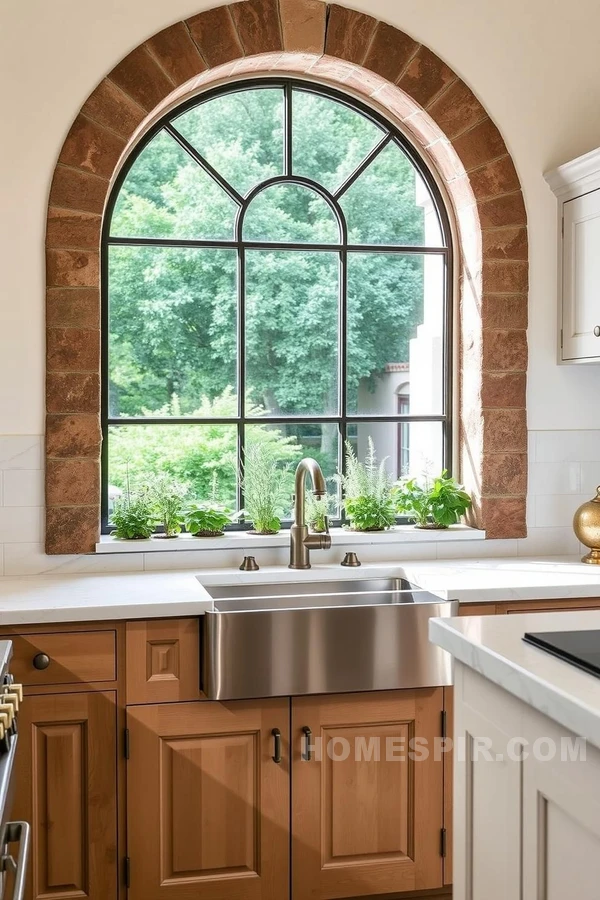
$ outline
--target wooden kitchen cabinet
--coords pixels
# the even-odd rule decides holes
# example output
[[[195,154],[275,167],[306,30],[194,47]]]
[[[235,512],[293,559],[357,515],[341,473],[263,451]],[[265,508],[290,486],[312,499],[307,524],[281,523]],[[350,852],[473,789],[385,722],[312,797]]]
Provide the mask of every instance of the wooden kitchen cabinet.
[[[292,698],[292,900],[328,900],[440,888],[443,882],[441,836],[443,821],[443,762],[433,753],[434,741],[441,736],[443,688],[418,690]],[[422,751],[417,743],[411,760],[409,750],[411,738],[425,738],[431,751],[426,759],[418,759]],[[307,739],[315,746],[307,759]]]
[[[128,852],[130,860],[129,900],[284,900],[289,893],[289,699],[256,701],[172,703],[129,707],[130,753],[127,777]],[[275,743],[273,728],[281,732],[281,762],[274,761]]]
[[[117,725],[116,694],[111,691],[76,692],[26,696],[20,711],[15,794],[13,817],[31,822],[32,841],[26,898],[30,900],[73,900],[113,900],[118,892],[117,806]]]

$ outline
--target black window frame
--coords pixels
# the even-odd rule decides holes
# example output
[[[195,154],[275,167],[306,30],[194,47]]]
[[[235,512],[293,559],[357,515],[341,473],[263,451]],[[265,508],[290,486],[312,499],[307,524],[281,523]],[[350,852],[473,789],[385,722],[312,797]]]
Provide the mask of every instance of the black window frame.
[[[148,130],[124,163],[111,190],[104,215],[101,236],[101,418],[102,440],[101,471],[101,514],[102,534],[110,531],[108,493],[108,435],[110,427],[143,425],[231,425],[237,428],[238,463],[243,465],[245,427],[254,424],[316,425],[334,422],[339,428],[338,466],[344,470],[344,448],[349,426],[367,423],[397,423],[440,422],[442,426],[443,467],[452,472],[453,374],[453,246],[449,216],[441,191],[421,156],[403,133],[379,112],[349,94],[323,84],[298,78],[267,76],[228,82],[187,100],[164,115]],[[226,418],[170,417],[109,417],[109,341],[108,250],[110,246],[146,246],[237,250],[237,379],[238,415]],[[339,322],[338,415],[301,415],[248,417],[244,414],[245,380],[245,250],[269,250],[335,252],[340,256],[340,309]],[[350,253],[386,253],[442,256],[444,260],[443,311],[444,322],[443,365],[444,380],[442,413],[433,415],[381,415],[349,414],[347,410],[346,356],[347,352],[347,260]],[[162,130],[168,133],[197,164],[221,186],[238,207],[233,240],[203,240],[137,237],[115,237],[110,235],[112,215],[123,183],[139,155]],[[223,94],[266,87],[282,88],[284,99],[284,174],[262,181],[242,197],[178,131],[171,122],[187,111]],[[349,244],[347,222],[338,200],[389,143],[395,143],[411,162],[427,187],[433,200],[440,225],[443,246]],[[313,179],[293,175],[292,140],[293,116],[292,93],[295,89],[332,99],[362,114],[385,132],[382,138],[333,194]],[[332,209],[340,226],[341,242],[322,244],[242,240],[242,231],[245,214],[252,199],[273,184],[300,184],[319,194]],[[228,530],[247,530],[247,521],[228,526]],[[238,508],[243,509],[243,496],[238,478],[237,491]],[[333,525],[344,524],[343,508],[340,518],[332,521]],[[398,516],[399,525],[408,520]],[[282,527],[289,527],[290,521],[286,520]]]

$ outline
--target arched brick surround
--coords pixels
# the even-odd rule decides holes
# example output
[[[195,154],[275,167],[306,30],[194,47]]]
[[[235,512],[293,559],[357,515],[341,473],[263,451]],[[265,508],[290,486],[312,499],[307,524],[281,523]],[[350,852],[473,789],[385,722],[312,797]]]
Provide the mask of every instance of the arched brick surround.
[[[526,530],[527,449],[526,408],[528,249],[525,209],[518,176],[502,136],[474,94],[439,57],[394,27],[344,7],[315,0],[246,0],[206,11],[159,33],[127,55],[94,90],[75,119],[61,151],[51,187],[47,226],[47,312],[46,547],[48,554],[92,552],[100,534],[100,276],[99,249],[102,215],[112,179],[133,143],[159,110],[217,80],[259,72],[292,72],[337,85],[368,99],[407,130],[438,176],[454,210],[459,246],[459,441],[461,476],[474,497],[473,521],[493,538],[525,536]]]

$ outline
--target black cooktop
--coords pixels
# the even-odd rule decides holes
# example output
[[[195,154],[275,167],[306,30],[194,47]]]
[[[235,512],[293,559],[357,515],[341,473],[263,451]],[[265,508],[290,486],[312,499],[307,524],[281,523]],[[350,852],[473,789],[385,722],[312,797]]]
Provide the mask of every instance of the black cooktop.
[[[600,630],[582,631],[535,633],[525,633],[523,640],[550,653],[555,656],[600,678]]]

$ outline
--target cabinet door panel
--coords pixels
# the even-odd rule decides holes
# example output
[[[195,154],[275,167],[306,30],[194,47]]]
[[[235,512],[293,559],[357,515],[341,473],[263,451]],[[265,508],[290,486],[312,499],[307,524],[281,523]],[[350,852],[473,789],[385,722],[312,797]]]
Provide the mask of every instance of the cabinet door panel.
[[[200,688],[199,663],[200,655],[199,622],[197,618],[138,621],[129,621],[126,626],[127,673],[126,678],[127,704],[135,704],[180,701],[190,701],[203,698]]]
[[[93,900],[110,900],[117,897],[117,830],[116,763],[117,757],[115,693],[77,693],[25,697],[20,713],[14,817],[30,821],[32,825],[32,843],[27,894],[28,900],[79,898]]]
[[[594,334],[594,329],[600,325],[600,308],[598,298],[598,285],[600,281],[600,191],[597,190],[564,203],[563,314],[563,360],[596,359],[600,356],[600,338]]]
[[[442,885],[441,831],[443,820],[443,764],[433,753],[434,739],[440,736],[443,689],[296,698],[292,701],[293,772],[292,847],[293,900],[321,900],[436,888]],[[314,750],[310,760],[306,760],[304,728],[311,728]],[[411,746],[412,739],[425,739],[430,753],[424,754],[418,742]]]
[[[285,900],[288,892],[289,866],[289,764],[285,752],[281,763],[274,763],[272,728],[280,729],[284,749],[289,745],[289,700],[269,700],[260,702],[190,703],[131,707],[128,711],[131,750],[128,772],[128,844],[131,861],[130,900]]]

